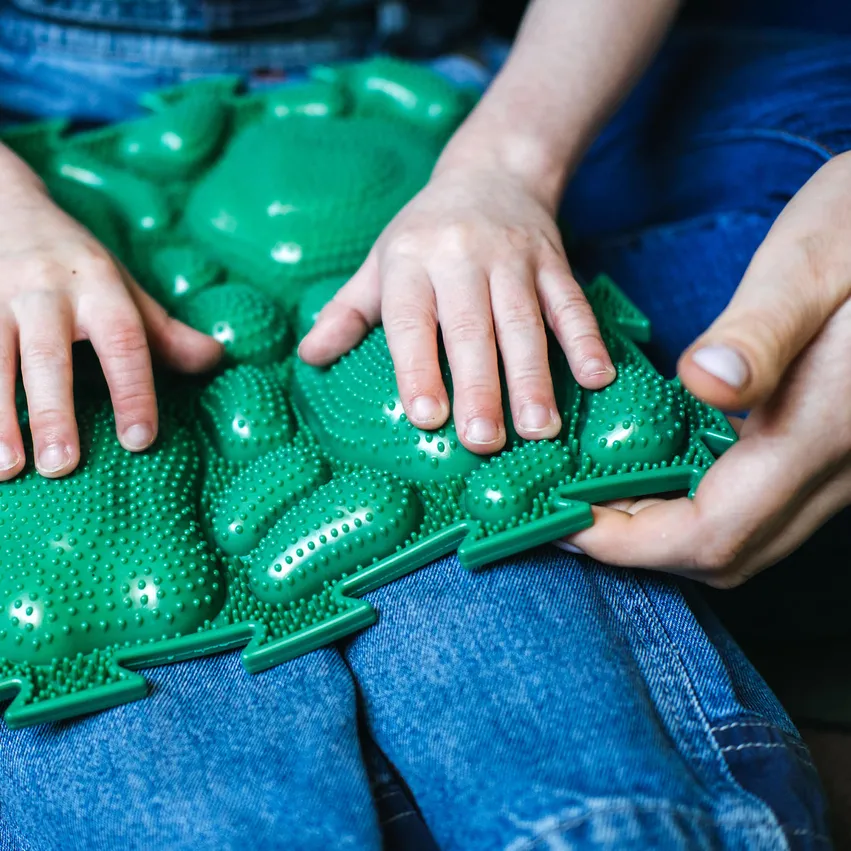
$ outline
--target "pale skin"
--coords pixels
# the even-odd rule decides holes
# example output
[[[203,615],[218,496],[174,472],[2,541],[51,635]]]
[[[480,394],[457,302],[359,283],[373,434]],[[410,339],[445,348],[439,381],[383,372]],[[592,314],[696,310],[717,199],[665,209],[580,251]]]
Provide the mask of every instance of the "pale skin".
[[[692,499],[626,501],[594,509],[595,525],[569,539],[572,545],[609,564],[666,570],[695,578],[717,587],[734,587],[792,552],[829,519],[851,503],[851,245],[851,154],[842,154],[823,166],[802,188],[780,216],[753,259],[728,308],[680,359],[679,372],[686,387],[700,398],[723,409],[752,411],[740,428],[740,441],[711,468]],[[723,351],[723,381],[700,365],[718,365],[717,353]]]
[[[120,442],[129,451],[141,451],[151,445],[157,433],[157,409],[152,370],[152,354],[173,367],[189,372],[208,370],[221,356],[220,344],[171,318],[131,278],[127,272],[89,232],[52,203],[41,181],[12,153],[0,145],[0,290],[0,481],[18,474],[25,464],[24,448],[14,402],[15,377],[19,364],[27,397],[36,467],[43,476],[54,478],[68,474],[78,465],[80,453],[72,393],[72,342],[89,339],[99,358],[110,389]]]
[[[589,307],[571,271],[554,218],[563,187],[597,133],[651,58],[677,10],[677,0],[536,0],[530,7],[510,58],[482,100],[443,151],[429,183],[386,227],[361,268],[323,311],[298,350],[303,360],[316,364],[332,363],[381,321],[385,328],[405,411],[412,422],[425,429],[439,428],[449,416],[449,400],[438,366],[438,333],[445,346],[453,381],[452,413],[461,440],[471,451],[486,455],[503,448],[509,415],[521,437],[552,438],[561,428],[547,362],[545,328],[551,328],[579,384],[592,390],[609,384],[616,375]],[[680,360],[680,377],[699,398],[728,410],[754,409],[742,429],[742,439],[707,475],[693,500],[642,500],[595,508],[595,526],[570,538],[570,544],[610,564],[666,569],[722,586],[734,585],[791,551],[851,500],[851,347],[851,254],[845,238],[851,222],[851,165],[846,154],[825,166],[794,199],[758,252],[728,309]],[[220,344],[167,316],[92,235],[54,206],[37,177],[12,153],[0,147],[0,458],[0,481],[17,476],[26,461],[14,404],[14,379],[20,365],[28,400],[36,467],[43,476],[58,477],[71,473],[79,461],[79,440],[73,411],[71,343],[88,338],[101,360],[110,388],[119,439],[129,451],[144,451],[157,437],[157,414],[151,356],[179,370],[204,371],[221,357]],[[502,411],[497,354],[503,361],[511,410]]]
[[[414,425],[431,430],[444,424],[449,414],[449,401],[438,366],[438,328],[445,346],[453,382],[453,417],[460,439],[473,453],[493,453],[506,444],[505,416],[511,416],[518,433],[528,439],[553,438],[561,429],[547,359],[546,326],[552,329],[580,385],[593,390],[612,382],[615,372],[592,313],[572,272],[553,218],[567,178],[598,131],[652,55],[678,7],[674,0],[607,0],[537,0],[528,11],[508,61],[480,103],[443,151],[428,185],[395,218],[380,237],[362,267],[326,307],[298,350],[302,359],[317,365],[334,361],[381,320],[385,329],[404,409]],[[502,355],[511,411],[502,411],[497,351]]]

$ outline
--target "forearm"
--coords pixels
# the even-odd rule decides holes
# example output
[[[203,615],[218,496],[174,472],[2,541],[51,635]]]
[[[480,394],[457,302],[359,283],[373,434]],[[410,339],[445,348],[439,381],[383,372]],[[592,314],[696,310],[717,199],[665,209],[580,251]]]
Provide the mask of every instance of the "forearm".
[[[438,164],[437,171],[458,166],[494,166],[522,178],[539,197],[552,207],[556,204],[566,180],[601,127],[627,93],[656,50],[678,8],[679,0],[535,0],[529,7],[509,59],[473,112],[448,144]]]

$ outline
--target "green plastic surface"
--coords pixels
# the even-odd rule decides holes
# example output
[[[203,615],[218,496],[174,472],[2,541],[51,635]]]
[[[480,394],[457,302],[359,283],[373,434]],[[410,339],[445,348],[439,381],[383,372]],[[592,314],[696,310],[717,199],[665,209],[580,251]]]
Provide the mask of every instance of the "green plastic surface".
[[[693,489],[714,460],[735,438],[724,418],[657,374],[637,345],[649,338],[649,323],[606,277],[586,289],[620,374],[612,386],[595,394],[578,388],[556,344],[551,363],[565,428],[557,440],[528,444],[510,430],[507,449],[492,459],[474,455],[460,444],[452,421],[435,433],[416,429],[403,412],[382,328],[328,369],[311,368],[294,358],[294,344],[342,282],[355,270],[384,225],[426,179],[443,142],[472,104],[472,99],[425,69],[383,59],[337,69],[321,69],[307,83],[258,95],[241,95],[232,79],[201,82],[148,97],[149,115],[135,122],[67,137],[56,124],[26,127],[8,134],[7,141],[37,168],[58,201],[101,237],[169,311],[224,342],[227,357],[217,373],[199,379],[160,374],[161,430],[154,448],[137,456],[123,451],[116,440],[110,402],[94,357],[82,351],[76,389],[83,455],[78,471],[64,480],[45,480],[30,466],[15,480],[0,486],[0,697],[16,697],[4,716],[11,727],[63,718],[145,696],[146,682],[133,669],[244,646],[242,657],[248,671],[260,671],[373,623],[377,613],[360,595],[457,549],[462,565],[475,568],[590,525],[590,503],[618,497]]]

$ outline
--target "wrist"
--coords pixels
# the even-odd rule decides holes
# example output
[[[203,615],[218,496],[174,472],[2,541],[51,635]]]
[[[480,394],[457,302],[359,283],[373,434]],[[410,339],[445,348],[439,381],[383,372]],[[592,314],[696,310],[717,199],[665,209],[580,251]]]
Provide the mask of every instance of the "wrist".
[[[568,172],[570,158],[558,144],[553,144],[536,135],[483,122],[463,126],[446,146],[433,171],[434,178],[455,170],[486,172],[497,174],[519,183],[553,213],[559,204]]]

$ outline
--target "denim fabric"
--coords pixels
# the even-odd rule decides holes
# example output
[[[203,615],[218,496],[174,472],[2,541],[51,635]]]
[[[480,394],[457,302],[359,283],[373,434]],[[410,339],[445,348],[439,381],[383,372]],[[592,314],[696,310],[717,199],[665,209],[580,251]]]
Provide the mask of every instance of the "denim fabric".
[[[245,674],[235,653],[145,672],[154,689],[147,701],[70,722],[0,734],[0,847],[6,851],[112,851],[116,849],[155,851],[235,851],[239,849],[379,849],[380,835],[357,736],[354,683],[340,655],[330,648],[253,677]]]
[[[649,574],[619,571],[543,547],[478,574],[467,574],[449,557],[368,596],[381,615],[377,626],[348,641],[252,678],[241,671],[234,653],[145,672],[154,687],[150,699],[72,722],[15,732],[0,728],[0,850],[227,849],[450,849],[822,849],[830,847],[819,783],[805,747],[775,698],[691,584]],[[656,323],[658,361],[670,369],[678,351],[722,309],[754,248],[785,200],[846,139],[843,116],[848,48],[843,42],[713,32],[676,38],[590,154],[565,203],[577,236],[575,256],[587,271],[604,267],[625,287]],[[796,604],[750,600],[749,615],[756,622],[779,610],[794,621]],[[93,107],[82,89],[58,92],[68,109],[104,110],[108,87]],[[135,63],[142,87],[160,69]],[[39,89],[24,69],[18,82]],[[823,556],[824,572],[841,573]]]
[[[145,672],[154,685],[150,698],[73,722],[0,734],[0,848],[45,851],[272,849],[381,848],[377,811],[389,830],[405,826],[396,849],[430,848],[416,810],[393,783],[376,782],[373,807],[357,735],[356,686],[361,694],[364,729],[405,782],[439,849],[542,849],[819,849],[828,848],[818,782],[796,731],[761,680],[704,607],[689,608],[676,581],[613,570],[545,548],[478,574],[466,573],[454,558],[445,559],[368,596],[381,613],[378,624],[336,650],[321,651],[253,677],[240,670],[235,653]],[[743,784],[735,771],[739,760],[758,770],[762,789]],[[782,778],[782,799],[773,789]]]
[[[85,122],[118,121],[138,113],[138,96],[152,89],[214,74],[241,74],[249,86],[301,75],[309,66],[357,59],[382,48],[415,56],[435,56],[475,23],[477,0],[446,0],[436,3],[414,0],[386,2],[371,0],[327,0],[224,2],[217,0],[112,0],[20,0],[14,6],[0,0],[0,112],[7,120],[29,117],[71,116]],[[24,8],[41,13],[33,16],[19,11]],[[262,26],[261,34],[246,28]]]
[[[337,16],[318,26],[315,22],[288,30],[286,38],[231,37],[223,41],[186,38],[176,35],[66,25],[25,15],[0,5],[0,111],[19,116],[71,116],[80,121],[118,121],[139,113],[138,96],[153,89],[213,74],[242,74],[249,83],[254,79],[282,78],[314,65],[361,58],[377,44],[375,16],[368,10]]]
[[[9,0],[9,5],[23,12],[65,22],[151,31],[199,32],[229,31],[270,26],[302,20],[347,6],[372,4],[376,0],[349,0],[343,3],[336,0],[105,0]]]
[[[570,849],[815,848],[826,846],[817,778],[791,723],[730,639],[716,645],[706,636],[723,632],[704,606],[690,610],[676,582],[645,574],[617,571],[541,549],[478,574],[463,573],[454,559],[447,559],[367,596],[381,612],[378,625],[352,640],[344,650],[363,695],[365,720],[377,743],[404,778],[441,849]],[[783,771],[785,799],[775,801],[773,789],[760,796],[739,781],[731,765],[739,758],[758,764],[761,776]]]

